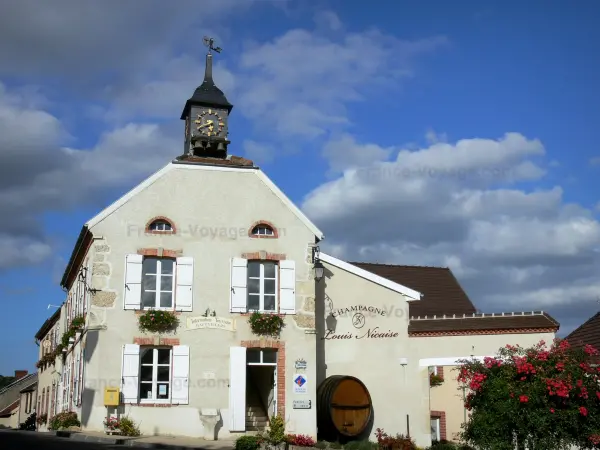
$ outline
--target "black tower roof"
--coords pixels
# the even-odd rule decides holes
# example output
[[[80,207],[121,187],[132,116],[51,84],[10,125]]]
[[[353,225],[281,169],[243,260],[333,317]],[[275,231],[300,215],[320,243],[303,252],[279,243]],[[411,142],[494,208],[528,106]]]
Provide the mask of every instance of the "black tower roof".
[[[182,112],[181,119],[184,120],[187,116],[189,110],[192,105],[206,106],[225,107],[230,113],[233,106],[227,99],[224,94],[215,84],[212,75],[212,54],[208,53],[206,57],[206,64],[204,80],[201,85],[197,87],[193,95],[187,101]]]

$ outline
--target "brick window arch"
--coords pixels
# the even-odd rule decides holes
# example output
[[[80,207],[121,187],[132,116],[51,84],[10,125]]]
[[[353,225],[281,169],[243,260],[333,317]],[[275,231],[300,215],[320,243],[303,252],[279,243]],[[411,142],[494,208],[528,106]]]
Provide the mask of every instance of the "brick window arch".
[[[279,233],[276,227],[271,223],[267,221],[262,220],[254,223],[249,229],[248,234],[250,238],[258,238],[275,239],[279,237]]]
[[[161,235],[168,234],[174,234],[177,232],[176,227],[173,221],[168,218],[164,216],[158,216],[154,217],[148,221],[145,228],[145,232],[148,234],[157,234]]]

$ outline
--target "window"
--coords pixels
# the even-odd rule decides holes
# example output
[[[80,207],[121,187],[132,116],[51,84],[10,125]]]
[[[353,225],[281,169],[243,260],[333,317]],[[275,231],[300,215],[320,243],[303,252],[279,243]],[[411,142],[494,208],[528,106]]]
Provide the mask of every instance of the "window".
[[[274,262],[266,261],[248,261],[248,291],[247,306],[248,310],[269,311],[276,311],[277,271],[277,267]]]
[[[269,226],[264,224],[260,224],[260,225],[255,226],[252,231],[252,235],[257,236],[275,236],[274,229]]]
[[[247,357],[247,365],[275,365],[277,362],[277,349],[248,349],[246,359]]]
[[[165,258],[146,257],[143,261],[142,268],[142,307],[147,308],[168,309],[173,308],[174,276],[174,269],[175,263],[173,259]]]
[[[174,231],[172,226],[168,221],[164,220],[155,220],[149,225],[148,230],[152,232],[170,232]]]
[[[440,418],[438,417],[432,417],[430,418],[431,430],[431,440],[433,441],[437,441],[439,442],[441,440],[440,435]]]
[[[140,385],[139,389],[141,401],[166,401],[170,400],[171,392],[170,393],[171,379],[172,351],[171,348],[164,348],[146,347],[140,349]]]
[[[430,366],[428,367],[429,373],[429,375],[438,375],[438,371],[437,366]]]

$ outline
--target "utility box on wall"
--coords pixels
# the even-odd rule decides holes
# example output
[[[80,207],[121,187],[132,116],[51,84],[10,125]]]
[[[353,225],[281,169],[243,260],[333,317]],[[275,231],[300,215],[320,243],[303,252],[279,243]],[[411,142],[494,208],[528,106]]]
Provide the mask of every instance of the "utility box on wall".
[[[118,406],[120,403],[120,392],[119,388],[115,387],[106,387],[104,391],[104,405],[107,406]]]

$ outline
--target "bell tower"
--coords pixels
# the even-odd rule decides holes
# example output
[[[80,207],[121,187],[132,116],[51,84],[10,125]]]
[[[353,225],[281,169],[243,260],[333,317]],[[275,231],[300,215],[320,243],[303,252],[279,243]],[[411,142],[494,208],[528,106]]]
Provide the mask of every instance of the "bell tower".
[[[220,53],[223,49],[214,46],[214,38],[204,37],[203,42],[208,48],[204,79],[201,85],[197,87],[194,94],[187,100],[180,119],[185,121],[185,134],[184,155],[204,157],[221,158],[227,158],[228,136],[228,123],[229,115],[233,107],[229,102],[222,91],[215,85],[212,72],[213,52]]]

